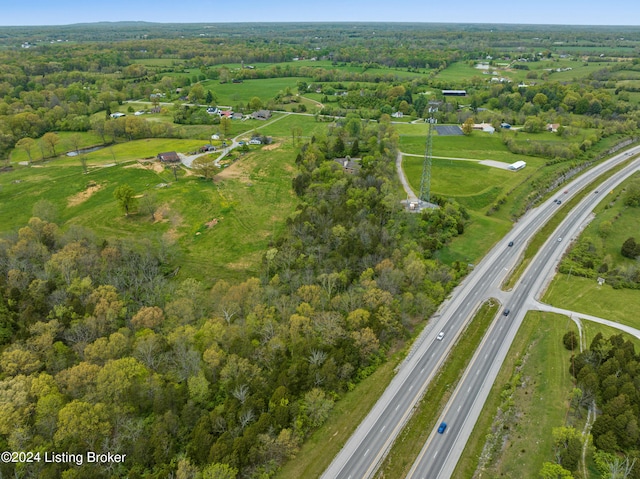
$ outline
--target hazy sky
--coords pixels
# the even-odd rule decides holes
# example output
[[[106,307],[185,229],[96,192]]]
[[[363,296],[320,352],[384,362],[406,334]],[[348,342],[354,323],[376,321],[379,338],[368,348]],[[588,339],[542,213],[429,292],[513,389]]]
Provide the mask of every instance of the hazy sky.
[[[0,11],[0,25],[50,25],[105,21],[123,21],[128,20],[170,23],[213,22],[344,21],[428,22],[473,23],[562,24],[581,25],[640,25],[640,2],[636,0],[611,0],[603,2],[584,0],[494,0],[490,1],[474,0],[407,0],[401,1],[379,0],[323,0],[319,1],[283,0],[178,0],[2,0]]]

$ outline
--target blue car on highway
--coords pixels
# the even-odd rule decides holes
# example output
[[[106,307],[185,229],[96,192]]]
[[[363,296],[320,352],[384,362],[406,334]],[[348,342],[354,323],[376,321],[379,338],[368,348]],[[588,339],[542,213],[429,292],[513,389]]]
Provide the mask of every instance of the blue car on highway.
[[[438,428],[438,432],[439,434],[443,434],[447,427],[447,423],[446,422],[442,422],[439,426]]]

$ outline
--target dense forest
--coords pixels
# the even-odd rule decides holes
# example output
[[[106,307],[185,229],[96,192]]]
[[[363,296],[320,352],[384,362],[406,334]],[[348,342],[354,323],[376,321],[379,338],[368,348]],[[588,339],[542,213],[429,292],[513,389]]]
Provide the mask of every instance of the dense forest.
[[[599,332],[593,339],[588,349],[572,357],[570,370],[577,383],[571,402],[573,410],[579,415],[581,409],[595,407],[597,412],[591,431],[595,448],[594,462],[604,477],[640,478],[640,467],[638,467],[638,446],[640,438],[640,431],[638,427],[638,356],[632,342],[619,335],[606,338]],[[565,428],[557,434],[557,452],[558,462],[564,469],[575,471],[580,459],[581,449],[579,434],[571,428]],[[573,332],[565,335],[565,345],[572,347]]]

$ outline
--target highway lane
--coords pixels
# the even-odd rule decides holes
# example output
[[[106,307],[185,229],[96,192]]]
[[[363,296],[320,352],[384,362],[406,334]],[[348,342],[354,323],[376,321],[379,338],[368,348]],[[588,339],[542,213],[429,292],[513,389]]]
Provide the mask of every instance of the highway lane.
[[[522,279],[515,287],[506,305],[511,311],[510,317],[501,316],[496,320],[478,349],[464,376],[446,407],[441,420],[447,422],[448,426],[444,434],[432,433],[426,443],[407,477],[413,479],[433,479],[450,477],[464,448],[469,435],[478,417],[508,349],[529,307],[533,305],[531,299],[542,293],[558,262],[572,240],[587,221],[593,209],[609,191],[635,171],[640,170],[640,160],[601,184],[598,188],[599,193],[588,196],[576,206],[543,246],[525,272]],[[508,326],[503,326],[508,319]]]
[[[358,479],[371,477],[381,463],[393,442],[408,420],[414,408],[460,333],[480,304],[494,293],[506,274],[515,264],[526,240],[557,211],[558,205],[549,199],[539,207],[532,210],[519,221],[509,235],[492,249],[484,259],[453,293],[450,300],[442,307],[438,319],[434,318],[416,342],[415,346],[382,396],[321,477],[324,479]],[[625,159],[624,154],[604,163],[569,185],[569,193],[563,195],[563,201],[607,167]],[[441,330],[446,333],[442,341],[436,341],[435,337]],[[507,243],[512,240],[516,243],[513,248],[507,247]]]

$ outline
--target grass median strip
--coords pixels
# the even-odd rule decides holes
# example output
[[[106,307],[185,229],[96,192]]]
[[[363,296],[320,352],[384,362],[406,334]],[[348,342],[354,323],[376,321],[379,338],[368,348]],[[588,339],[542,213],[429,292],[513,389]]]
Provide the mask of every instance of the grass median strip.
[[[405,477],[436,424],[437,418],[449,399],[473,355],[498,311],[499,303],[495,300],[489,300],[483,304],[467,327],[450,353],[441,370],[431,383],[409,422],[394,444],[390,452],[376,476],[380,479],[400,479]]]

